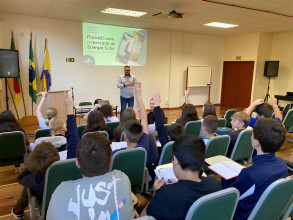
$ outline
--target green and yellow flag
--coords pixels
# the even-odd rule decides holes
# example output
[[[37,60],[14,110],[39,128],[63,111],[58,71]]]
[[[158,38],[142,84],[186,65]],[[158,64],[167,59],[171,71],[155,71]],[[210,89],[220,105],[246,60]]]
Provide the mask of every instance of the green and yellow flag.
[[[8,79],[8,84],[14,91],[14,100],[16,104],[19,104],[20,102],[20,78],[8,78],[7,81]],[[13,32],[11,32],[12,36],[11,37],[11,48],[9,49],[14,50],[15,50],[15,46],[14,41]],[[19,76],[20,74],[20,68],[19,70]]]
[[[29,93],[32,98],[33,102],[37,103],[37,82],[35,66],[33,53],[32,44],[32,36],[30,40],[29,58]]]

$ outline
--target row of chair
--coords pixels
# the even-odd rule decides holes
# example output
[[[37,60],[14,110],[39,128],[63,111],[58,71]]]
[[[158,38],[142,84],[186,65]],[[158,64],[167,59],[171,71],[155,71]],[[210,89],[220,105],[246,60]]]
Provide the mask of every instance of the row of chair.
[[[277,219],[285,220],[290,213],[293,207],[293,176],[287,178],[278,180],[271,184],[265,191],[259,200],[248,219],[252,220]],[[186,217],[187,220],[196,219],[232,219],[239,197],[239,193],[237,189],[233,188],[229,188],[204,196],[196,201],[190,208]],[[51,165],[46,172],[44,194],[42,204],[38,207],[40,213],[41,219],[44,219],[52,194],[58,185],[63,181],[74,180],[82,178],[82,174],[75,164],[75,159],[69,159],[71,160],[58,161]],[[145,172],[146,151],[142,148],[137,148],[127,151],[120,151],[113,157],[113,161],[110,167],[110,171],[115,169],[123,171],[129,178],[132,186],[136,184],[144,184]],[[35,198],[31,197],[30,200],[30,208],[32,219],[36,216],[35,205]],[[141,173],[137,173],[139,169]]]

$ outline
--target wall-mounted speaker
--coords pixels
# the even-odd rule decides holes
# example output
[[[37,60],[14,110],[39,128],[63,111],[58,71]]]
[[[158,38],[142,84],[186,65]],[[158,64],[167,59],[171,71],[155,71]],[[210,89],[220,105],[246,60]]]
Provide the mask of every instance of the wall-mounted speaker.
[[[280,61],[265,61],[264,76],[269,77],[276,77],[278,76],[279,62]]]
[[[18,78],[19,76],[19,68],[18,51],[16,50],[14,50],[0,49],[0,78]]]

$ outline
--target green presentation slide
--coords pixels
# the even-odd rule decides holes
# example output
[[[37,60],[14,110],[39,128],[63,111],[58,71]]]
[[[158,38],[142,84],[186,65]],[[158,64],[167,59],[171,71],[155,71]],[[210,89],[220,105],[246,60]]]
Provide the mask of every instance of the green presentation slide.
[[[125,27],[106,25],[97,24],[89,23],[83,23],[83,59],[84,65],[118,65],[125,66],[123,65],[136,66],[146,66],[147,42],[147,29],[141,29]]]

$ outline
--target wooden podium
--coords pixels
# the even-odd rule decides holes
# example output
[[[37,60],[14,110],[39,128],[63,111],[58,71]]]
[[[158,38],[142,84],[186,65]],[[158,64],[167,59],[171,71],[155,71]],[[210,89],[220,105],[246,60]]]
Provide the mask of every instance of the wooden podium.
[[[42,113],[44,118],[46,118],[46,112],[47,108],[51,107],[56,108],[58,112],[57,116],[65,122],[66,122],[67,118],[67,114],[66,109],[64,102],[64,91],[70,91],[68,90],[65,90],[61,91],[54,91],[48,92],[48,97],[47,97],[43,107]],[[37,96],[38,103],[39,103],[43,95],[39,94]]]

